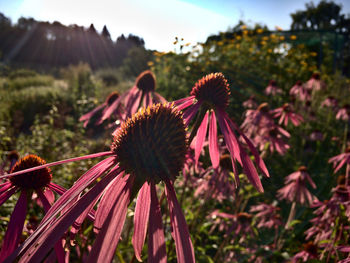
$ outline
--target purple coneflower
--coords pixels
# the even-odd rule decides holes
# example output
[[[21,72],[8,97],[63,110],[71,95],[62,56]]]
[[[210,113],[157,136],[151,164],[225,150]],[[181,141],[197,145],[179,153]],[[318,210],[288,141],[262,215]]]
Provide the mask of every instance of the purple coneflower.
[[[271,80],[270,79],[269,84],[266,88],[264,92],[266,95],[270,95],[274,96],[280,94],[282,94],[282,90],[278,87],[276,82],[275,80]]]
[[[345,105],[339,109],[336,115],[336,119],[346,121],[346,122],[350,120],[350,105],[348,104]]]
[[[328,163],[333,163],[334,173],[337,173],[346,163],[345,185],[349,185],[350,175],[350,146],[348,146],[345,151],[345,152],[333,157],[329,159]]]
[[[298,260],[302,260],[302,262],[307,262],[312,259],[318,259],[318,247],[312,241],[306,242],[308,243],[303,244],[303,250],[293,256],[292,261],[294,263],[296,263],[300,261]]]
[[[311,98],[311,96],[305,87],[300,80],[298,81],[297,81],[295,85],[290,89],[289,94],[297,99],[301,101],[309,101]]]
[[[113,113],[119,106],[122,102],[125,106],[125,111],[126,117],[131,117],[139,108],[144,107],[150,106],[154,103],[165,103],[166,101],[161,95],[155,92],[156,84],[156,79],[154,74],[151,71],[147,70],[140,74],[137,78],[134,86],[128,91],[123,94],[113,103],[107,107],[102,116],[101,121],[103,121],[111,116]]]
[[[333,109],[337,108],[338,104],[338,100],[336,99],[332,96],[328,96],[321,104],[322,107],[329,107]]]
[[[290,147],[286,141],[290,136],[290,134],[285,130],[279,126],[277,125],[273,125],[275,126],[270,127],[260,134],[257,135],[253,140],[255,144],[259,147],[260,151],[266,152],[265,151],[267,145],[267,149],[272,153],[276,151],[281,155],[284,155]]]
[[[86,127],[89,125],[99,125],[103,123],[102,117],[106,111],[115,101],[117,101],[120,96],[118,92],[112,92],[107,98],[105,102],[98,106],[96,108],[80,117],[79,121],[83,121],[84,123],[84,127]],[[120,103],[109,116],[115,116],[115,120],[123,119],[123,111],[122,106]]]
[[[312,188],[316,189],[316,186],[307,171],[307,169],[305,166],[301,166],[297,171],[289,175],[285,179],[285,186],[278,190],[278,195],[277,193],[279,199],[285,199],[291,202],[296,202],[303,205],[307,203],[312,204],[314,200],[318,199],[310,193],[306,186],[307,181],[312,187]]]
[[[306,82],[305,86],[307,90],[314,91],[318,91],[324,88],[325,86],[324,81],[323,83],[320,79],[320,74],[316,72],[317,73],[313,73],[310,79]]]
[[[248,100],[244,101],[242,105],[243,105],[244,108],[254,108],[258,107],[258,105],[256,101],[255,100],[255,96],[253,95],[251,95]]]
[[[193,119],[197,112],[199,112],[190,136],[190,140],[193,138],[196,131],[195,152],[196,161],[199,158],[207,132],[209,125],[209,153],[213,168],[219,167],[219,157],[217,129],[217,119],[222,133],[224,137],[224,140],[231,155],[232,164],[235,178],[237,184],[239,183],[239,179],[235,161],[239,162],[248,178],[258,191],[263,192],[263,188],[255,166],[247,153],[239,142],[235,134],[235,130],[243,137],[255,159],[256,164],[264,175],[269,177],[267,169],[262,159],[250,140],[245,136],[234,122],[229,117],[225,110],[229,103],[229,98],[230,92],[227,81],[222,73],[212,73],[197,81],[191,92],[191,96],[174,102],[180,110],[188,108],[184,113],[184,118],[187,125]]]
[[[255,213],[256,212],[255,216],[257,219],[257,227],[260,228],[264,227],[267,228],[277,228],[282,225],[282,222],[281,217],[279,214],[280,208],[273,205],[268,204],[264,203],[259,204],[251,207],[250,211],[251,213]]]
[[[65,192],[64,188],[51,182],[52,178],[51,170],[48,168],[24,173],[11,177],[5,182],[0,185],[0,206],[13,195],[20,191],[20,195],[10,219],[1,250],[0,255],[0,259],[1,263],[5,259],[18,247],[24,226],[28,205],[28,201],[32,198],[33,192],[37,195],[46,213],[49,210],[54,199],[53,191],[60,195],[61,195]],[[46,164],[46,161],[35,155],[27,155],[17,161],[10,171],[11,173]],[[64,262],[64,251],[61,244],[57,243],[55,247],[57,258],[59,262]],[[58,236],[57,241],[61,237]]]
[[[289,103],[285,103],[282,107],[272,110],[271,113],[271,115],[272,113],[274,118],[279,118],[279,122],[277,122],[281,125],[283,122],[284,126],[287,126],[289,121],[295,126],[297,126],[303,121],[303,117],[300,115],[294,112],[293,111],[292,107]]]
[[[161,213],[155,185],[163,181],[165,185],[165,192],[168,202],[173,237],[175,241],[178,262],[194,262],[194,252],[187,225],[179,204],[176,197],[173,182],[183,166],[188,146],[185,123],[180,112],[170,105],[158,104],[141,110],[126,121],[121,126],[115,133],[110,152],[95,154],[94,157],[101,156],[111,156],[96,165],[87,172],[55,203],[46,219],[32,236],[27,240],[26,244],[18,254],[22,254],[22,261],[40,261],[46,254],[64,231],[78,218],[84,217],[96,203],[101,198],[96,211],[94,226],[98,234],[90,253],[87,262],[111,262],[120,238],[126,216],[128,205],[138,193],[134,217],[134,232],[132,240],[136,258],[141,262],[141,253],[145,240],[148,227],[148,262],[166,262],[166,252]],[[94,185],[77,200],[78,196],[97,179],[101,179]],[[39,245],[34,246],[32,242]]]
[[[201,181],[198,181],[198,185],[194,195],[196,196],[200,195],[206,197],[213,198],[221,202],[226,199],[234,197],[235,192],[237,187],[234,181],[230,175],[230,173],[232,170],[232,165],[231,156],[228,154],[224,154],[220,156],[220,165],[217,169],[213,169],[210,167],[203,173],[202,177],[203,177]]]

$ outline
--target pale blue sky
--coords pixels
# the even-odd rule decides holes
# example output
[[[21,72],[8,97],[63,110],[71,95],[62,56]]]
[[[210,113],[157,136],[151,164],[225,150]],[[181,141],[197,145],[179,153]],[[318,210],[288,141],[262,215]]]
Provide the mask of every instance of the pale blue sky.
[[[127,34],[131,33],[144,38],[147,48],[165,51],[172,50],[175,36],[182,37],[188,42],[192,43],[205,41],[208,35],[224,31],[233,26],[241,19],[252,25],[256,22],[266,24],[271,30],[278,26],[284,29],[289,29],[291,22],[290,13],[304,9],[306,0],[188,0],[98,0],[0,0],[0,12],[11,18],[14,23],[20,16],[32,17],[37,20],[54,22],[55,20],[67,25],[74,24],[88,26],[93,22],[96,29],[100,31],[105,23],[114,39],[123,33]],[[336,0],[335,2],[343,5],[343,13],[350,13],[350,0]],[[315,5],[320,1],[314,1]]]

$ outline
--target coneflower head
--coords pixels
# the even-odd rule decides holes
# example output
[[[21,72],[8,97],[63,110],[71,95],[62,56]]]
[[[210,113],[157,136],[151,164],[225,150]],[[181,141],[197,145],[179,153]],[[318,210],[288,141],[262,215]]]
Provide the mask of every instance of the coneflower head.
[[[51,182],[52,178],[51,170],[48,168],[44,168],[38,170],[18,175],[14,176],[9,179],[14,185],[24,189],[33,190],[41,188],[47,186]],[[27,169],[45,164],[46,164],[46,161],[39,157],[35,155],[31,154],[19,159],[9,173],[12,173]]]
[[[128,173],[134,174],[139,182],[152,181],[156,183],[166,178],[173,179],[183,167],[188,144],[186,134],[186,127],[183,120],[181,112],[175,109],[172,105],[161,104],[157,104],[146,108],[143,108],[126,121],[122,125],[114,135],[114,140],[110,149],[116,154],[121,167]]]
[[[154,91],[156,86],[156,82],[154,74],[151,71],[147,70],[146,70],[139,75],[136,80],[136,84],[137,88],[145,92],[147,92]]]
[[[228,105],[229,101],[230,90],[227,81],[222,73],[212,73],[205,76],[196,82],[195,86],[192,88],[191,95],[196,97],[197,101],[202,101],[210,106],[209,107],[214,109],[217,107],[225,109]]]

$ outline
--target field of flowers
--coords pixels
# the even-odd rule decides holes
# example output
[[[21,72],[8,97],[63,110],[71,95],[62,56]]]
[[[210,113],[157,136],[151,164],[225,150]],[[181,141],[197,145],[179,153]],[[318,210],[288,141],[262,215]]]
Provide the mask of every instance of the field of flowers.
[[[149,69],[134,77],[126,76],[118,69],[92,71],[87,64],[79,64],[46,75],[27,69],[5,69],[0,77],[0,245],[0,262],[41,262],[44,258],[48,262],[137,262],[350,262],[350,79],[336,71],[333,47],[324,42],[321,49],[305,44],[297,34],[282,31],[270,32],[258,27],[253,29],[243,26],[233,34],[223,34],[195,46],[178,37],[174,43],[175,52],[164,53],[156,52],[148,63]]]

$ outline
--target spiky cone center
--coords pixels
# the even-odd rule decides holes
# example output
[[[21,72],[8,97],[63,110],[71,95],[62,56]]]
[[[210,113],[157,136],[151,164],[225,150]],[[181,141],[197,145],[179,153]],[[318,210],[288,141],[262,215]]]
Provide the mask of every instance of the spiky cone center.
[[[48,168],[45,168],[38,170],[18,175],[11,177],[10,178],[11,183],[18,187],[29,190],[39,189],[46,186],[51,182],[52,178],[51,170]],[[46,164],[46,161],[39,157],[31,154],[19,159],[9,173],[12,173],[27,169],[45,164]]]
[[[224,169],[230,171],[234,170],[233,169],[232,165],[231,156],[228,154],[224,154],[220,156],[220,166]]]
[[[302,85],[302,81],[298,80],[295,85],[300,86]]]
[[[113,102],[119,98],[119,94],[116,90],[115,92],[110,93],[107,98],[106,101],[107,104],[109,105],[113,104]]]
[[[136,84],[137,88],[145,92],[155,91],[156,84],[155,75],[150,71],[148,70],[143,72],[137,77],[136,82]]]
[[[175,179],[179,172],[183,167],[188,146],[186,134],[186,127],[183,120],[182,113],[174,108],[173,105],[157,104],[142,109],[127,120],[115,134],[111,149],[116,155],[121,167],[128,173],[135,175],[138,182],[152,181],[156,183],[167,178],[171,180]]]
[[[240,212],[239,214],[238,212],[237,219],[238,221],[242,223],[250,223],[252,218],[252,215],[245,212]]]
[[[317,80],[321,79],[320,78],[320,74],[316,72],[314,73],[313,73],[311,78]]]
[[[269,107],[268,103],[264,102],[265,103],[260,104],[257,109],[258,111],[263,112],[268,112],[269,111]]]
[[[285,103],[283,106],[283,111],[288,112],[291,110],[290,107],[289,103]]]
[[[270,86],[277,86],[277,84],[275,80],[270,80],[269,83]]]
[[[315,257],[317,257],[317,249],[318,249],[316,245],[311,241],[310,241],[307,243],[303,244],[303,247],[304,251],[308,252],[310,254]]]
[[[298,171],[303,172],[307,172],[307,167],[303,166],[300,166],[298,169]]]
[[[222,73],[212,73],[205,76],[196,82],[195,86],[192,88],[191,95],[195,97],[198,101],[203,101],[209,108],[214,109],[217,107],[225,109],[228,105],[229,101],[230,91],[227,81]]]
[[[20,157],[17,151],[15,150],[11,151],[10,151],[7,156],[7,159],[10,160],[18,160]]]

